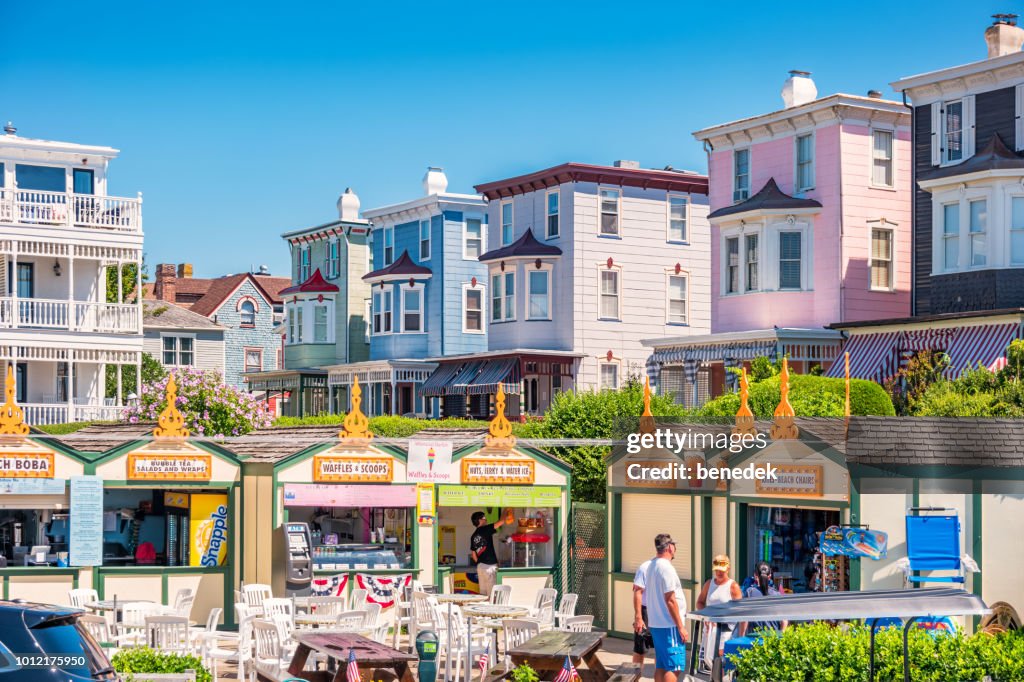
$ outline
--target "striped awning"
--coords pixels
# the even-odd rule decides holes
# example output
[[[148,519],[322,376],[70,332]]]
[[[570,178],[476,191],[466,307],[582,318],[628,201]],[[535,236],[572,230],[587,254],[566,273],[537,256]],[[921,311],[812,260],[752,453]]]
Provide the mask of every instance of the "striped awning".
[[[444,395],[446,387],[456,380],[464,363],[455,363],[440,365],[430,376],[419,389],[420,395],[426,397],[438,397]]]
[[[476,395],[481,394],[489,394],[497,392],[499,384],[503,387],[505,394],[518,394],[520,390],[519,379],[519,361],[514,358],[506,358],[485,362],[478,375],[469,382],[468,393]]]
[[[994,325],[984,325],[960,328],[947,349],[947,353],[950,357],[950,364],[943,373],[947,378],[956,378],[967,368],[977,368],[979,364],[989,369],[996,370],[1005,365],[1006,350],[1012,340],[1021,338],[1021,326],[1018,322]]]
[[[740,360],[749,360],[763,356],[774,358],[777,352],[777,345],[775,341],[752,341],[743,342],[716,344],[707,344],[696,346],[681,346],[664,348],[654,351],[648,361],[648,365],[655,363],[661,365],[677,365],[689,360],[694,360],[700,362],[708,362],[723,361],[727,359]]]
[[[896,352],[903,332],[896,331],[883,333],[858,335],[850,338],[844,350],[850,354],[850,377],[874,380],[880,382],[895,374],[897,369]],[[824,375],[830,377],[845,377],[845,364],[840,356]]]
[[[470,385],[486,362],[484,361],[473,361],[465,364],[462,370],[454,380],[444,387],[443,395],[458,394],[466,394]]]
[[[931,329],[911,330],[902,332],[898,346],[900,352],[918,352],[927,350],[938,351],[948,351],[953,340],[960,330],[956,328],[935,328]]]

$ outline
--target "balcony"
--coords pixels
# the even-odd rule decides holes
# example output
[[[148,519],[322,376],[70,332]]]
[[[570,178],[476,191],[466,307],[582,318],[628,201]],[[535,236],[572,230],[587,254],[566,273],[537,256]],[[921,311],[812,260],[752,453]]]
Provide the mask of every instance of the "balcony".
[[[67,423],[77,421],[118,421],[126,407],[111,405],[96,405],[72,404],[52,402],[30,403],[19,405],[24,411],[24,422],[34,426]]]
[[[141,233],[141,196],[134,199],[33,190],[0,189],[0,222],[19,225],[46,225],[103,230],[120,233]]]
[[[47,329],[76,332],[137,334],[142,332],[139,307],[135,304],[116,304],[96,302],[85,302],[31,298],[0,297],[0,329]]]

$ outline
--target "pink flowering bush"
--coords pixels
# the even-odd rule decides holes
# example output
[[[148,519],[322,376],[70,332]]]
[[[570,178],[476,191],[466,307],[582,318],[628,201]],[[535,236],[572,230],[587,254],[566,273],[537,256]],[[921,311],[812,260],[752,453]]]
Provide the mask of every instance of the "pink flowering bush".
[[[184,417],[185,427],[190,430],[192,436],[218,438],[242,435],[256,429],[270,426],[272,419],[265,405],[251,396],[231,386],[224,384],[219,373],[184,367],[172,370],[168,375],[150,383],[143,383],[138,404],[128,407],[123,413],[123,420],[129,423],[137,423],[141,421],[156,421],[160,413],[166,406],[166,387],[169,376],[173,373],[177,386],[177,407]]]

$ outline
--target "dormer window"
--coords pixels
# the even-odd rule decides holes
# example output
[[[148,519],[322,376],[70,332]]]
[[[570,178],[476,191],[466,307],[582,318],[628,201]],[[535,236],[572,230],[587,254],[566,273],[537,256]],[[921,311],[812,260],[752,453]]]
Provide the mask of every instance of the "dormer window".
[[[243,327],[250,328],[255,327],[256,311],[255,305],[251,300],[246,300],[241,303],[239,311],[240,313],[240,325]]]

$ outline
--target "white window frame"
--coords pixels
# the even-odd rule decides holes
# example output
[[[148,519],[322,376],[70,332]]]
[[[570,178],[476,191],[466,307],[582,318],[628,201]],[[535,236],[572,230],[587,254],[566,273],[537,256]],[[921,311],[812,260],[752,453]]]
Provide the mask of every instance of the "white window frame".
[[[410,287],[406,284],[400,286],[400,294],[399,298],[401,305],[401,333],[406,334],[421,334],[426,333],[425,294],[425,289],[423,284],[418,283]],[[419,330],[413,331],[407,330],[405,326],[406,322],[405,297],[407,293],[416,293],[419,299]]]
[[[239,314],[239,324],[240,328],[249,329],[255,328],[257,319],[258,309],[256,304],[251,298],[245,298],[239,302],[239,306],[238,310]],[[251,307],[252,311],[252,322],[248,324],[245,320],[245,314],[244,309],[247,305]]]
[[[488,318],[491,324],[497,324],[516,321],[516,280],[518,279],[515,265],[510,265],[504,272],[497,268],[490,271],[489,276],[489,281],[491,292]],[[494,298],[501,299],[502,315],[500,319],[494,319]],[[506,286],[508,275],[512,275],[512,291],[510,296]],[[494,283],[495,276],[499,278],[500,286],[496,287]]]
[[[510,244],[514,241],[515,229],[515,209],[513,200],[509,200],[500,202],[499,209],[499,221],[500,229],[499,231],[500,245],[505,246]],[[505,221],[505,210],[507,206],[509,217],[508,222]]]
[[[681,270],[677,273],[674,268],[666,270],[666,275],[665,288],[666,292],[665,299],[665,317],[667,325],[676,326],[689,326],[690,314],[690,277],[688,271]],[[672,319],[671,304],[674,300],[680,300],[672,298],[672,291],[671,282],[672,278],[681,278],[684,282],[685,295],[682,300],[684,307],[683,320],[681,321]]]
[[[160,360],[162,365],[172,367],[197,367],[197,351],[196,334],[184,333],[160,333]],[[181,353],[182,353],[180,341],[183,338],[191,339],[192,345],[191,353],[192,357],[192,362],[188,364],[181,364]],[[174,363],[166,363],[164,354],[165,352],[165,339],[174,339]]]
[[[733,205],[750,198],[751,160],[752,156],[750,147],[744,148],[734,149],[732,155],[733,200]],[[737,157],[742,153],[746,154],[746,172],[742,177],[738,172]],[[740,177],[746,178],[742,188],[740,185]]]
[[[816,139],[814,131],[799,133],[794,136],[794,186],[797,193],[809,191],[814,189],[816,184],[815,151]],[[799,154],[800,140],[809,138],[810,157],[808,162],[810,169],[810,184],[805,186],[800,185],[800,159]]]
[[[959,98],[934,102],[932,106],[932,165],[947,166],[960,164],[973,156],[975,151],[975,99],[973,95],[967,95]],[[949,150],[946,146],[947,131],[946,126],[946,109],[950,104],[961,103],[961,157],[957,159],[949,159]]]
[[[431,233],[432,227],[432,223],[431,219],[419,220],[418,231],[419,231],[418,238],[419,250],[418,254],[420,262],[430,261],[432,250],[432,237]],[[424,239],[424,226],[426,226],[426,239]],[[424,257],[424,245],[426,248],[426,254]]]
[[[888,292],[895,291],[896,244],[896,225],[884,220],[868,222],[868,287],[870,291]],[[876,263],[874,256],[874,237],[876,231],[888,233],[889,239],[888,280],[887,285],[880,287],[875,285],[873,274]]]
[[[389,335],[393,333],[394,325],[394,315],[395,309],[394,305],[393,288],[388,282],[383,289],[373,291],[372,296],[372,300],[373,328],[371,333],[375,336]],[[386,319],[385,315],[386,311],[385,299],[389,299],[391,303],[391,320],[389,325],[385,325]],[[377,331],[377,321],[379,317],[380,325],[380,331]]]
[[[487,287],[478,282],[475,286],[470,282],[464,282],[462,285],[462,329],[463,333],[472,334],[485,334],[488,320],[487,311]],[[480,306],[478,311],[480,315],[481,324],[479,330],[469,329],[466,323],[468,315],[468,295],[469,291],[480,292]]]
[[[963,222],[961,214],[961,206],[959,201],[953,202],[944,202],[940,204],[941,211],[939,220],[941,228],[940,235],[942,272],[958,272],[962,270],[961,245],[961,239],[963,231]],[[956,207],[957,224],[955,233],[948,233],[946,230],[946,207]],[[950,240],[956,240],[956,248],[957,260],[956,264],[951,266],[947,261],[946,255],[947,253],[946,242]]]
[[[622,379],[621,375],[622,365],[621,359],[613,357],[612,360],[603,359],[599,359],[598,364],[598,391],[609,390],[617,390],[621,387]],[[613,367],[615,370],[615,386],[606,386],[604,382],[603,371],[605,367]]]
[[[744,272],[743,251],[742,247],[744,241],[742,233],[723,235],[723,278],[724,285],[722,291],[724,295],[730,296],[742,294],[744,290]],[[737,276],[735,289],[731,288],[732,284],[730,274],[731,263],[729,262],[730,258],[730,241],[736,240],[737,248],[737,257],[736,270]]]
[[[480,256],[485,253],[486,235],[485,224],[484,220],[479,218],[471,218],[465,217],[463,223],[463,260],[478,261]],[[468,231],[468,225],[470,220],[478,222],[480,226],[480,231],[479,238],[471,237]],[[479,240],[479,254],[475,256],[467,254],[469,240]]]
[[[869,136],[868,173],[869,186],[876,189],[896,190],[896,130],[892,128],[880,127],[871,127]],[[875,138],[878,133],[888,134],[890,137],[890,146],[888,163],[890,167],[890,176],[893,181],[889,184],[884,184],[876,183],[874,173],[876,160],[880,160],[876,157]]]
[[[597,265],[597,319],[600,321],[608,321],[621,322],[622,318],[623,304],[622,300],[623,296],[623,270],[621,266],[613,265],[610,269],[605,262]],[[617,308],[615,317],[607,317],[602,315],[603,307],[602,302],[605,295],[603,292],[603,272],[614,272],[617,276],[616,281],[617,285],[616,290],[616,299]]]
[[[968,269],[988,269],[991,265],[991,234],[990,230],[991,222],[990,216],[991,204],[986,197],[976,197],[966,201],[968,222],[967,229]],[[973,205],[980,202],[985,202],[985,223],[982,230],[975,232],[973,228],[971,209]],[[983,256],[986,262],[975,264],[974,240],[976,235],[982,235],[985,245]]]
[[[1013,201],[1016,199],[1024,203],[1024,194],[1018,192],[1008,194],[1007,201],[1005,209],[1007,217],[1005,222],[1007,226],[1007,247],[1005,251],[1007,255],[1007,265],[1010,267],[1024,267],[1024,252],[1021,253],[1019,260],[1015,261],[1013,257],[1013,237],[1015,233],[1020,233],[1024,241],[1024,224],[1015,229],[1013,226]]]
[[[996,204],[1021,186],[1014,181],[1007,193],[993,186],[962,188],[958,186],[932,193],[932,275],[936,275],[1008,267],[1011,259],[1009,239],[1012,215],[1002,215],[1006,211],[1012,210],[1012,204]],[[972,265],[971,253],[970,212],[970,201],[986,200],[988,213],[986,235],[987,263],[983,265]],[[960,229],[956,235],[945,236],[945,206],[956,205]],[[945,256],[947,239],[958,238],[957,248],[958,264],[954,267],[947,267]]]
[[[295,329],[296,333],[294,343],[299,344],[303,344],[304,332],[304,322],[303,318],[304,316],[303,312],[304,304],[295,304],[292,308],[295,314]]]
[[[555,189],[547,192],[545,196],[545,239],[554,239],[560,236],[561,220],[560,221],[561,202],[560,189]],[[555,197],[556,205],[554,214],[551,211],[550,202],[552,196]],[[550,230],[551,217],[555,217],[555,224],[556,230],[552,234]]]
[[[394,226],[387,226],[382,229],[382,255],[383,263],[382,267],[386,267],[392,264],[395,260],[394,233]],[[390,258],[388,251],[390,248]]]
[[[552,265],[542,263],[539,269],[532,265],[528,266],[525,273],[527,293],[526,291],[525,319],[533,321],[549,321],[553,319],[552,302],[553,304],[552,287]],[[542,317],[535,317],[531,315],[531,301],[533,296],[532,285],[533,275],[537,273],[541,273],[545,274],[547,282],[547,302],[546,306],[547,310],[547,315]]]
[[[247,360],[247,357],[250,352],[258,352],[260,360],[259,367],[256,371],[263,371],[264,365],[263,361],[264,357],[264,349],[261,347],[251,346],[243,347],[243,373],[254,371],[247,368],[249,367]]]
[[[364,300],[364,326],[365,330],[364,335],[364,343],[369,344],[371,343],[373,317],[372,306],[372,298]]]
[[[622,192],[621,188],[603,186],[599,186],[597,193],[598,210],[597,233],[599,237],[610,238],[622,238]],[[605,233],[603,230],[604,200],[605,202],[604,192],[611,192],[615,193],[616,204],[615,215],[616,219],[615,224],[616,229],[614,233]]]
[[[681,244],[689,244],[690,211],[690,196],[686,194],[668,193],[666,201],[666,240],[668,243]],[[684,206],[682,222],[683,222],[683,236],[679,238],[673,235],[672,224],[673,220],[672,213],[672,204],[674,200],[681,200]]]
[[[322,302],[314,301],[309,302],[310,307],[312,328],[311,342],[315,344],[327,344],[333,342],[331,330],[331,326],[332,319],[331,310],[332,306],[328,304],[328,298]],[[324,309],[324,336],[323,340],[317,340],[317,311],[320,307]]]

